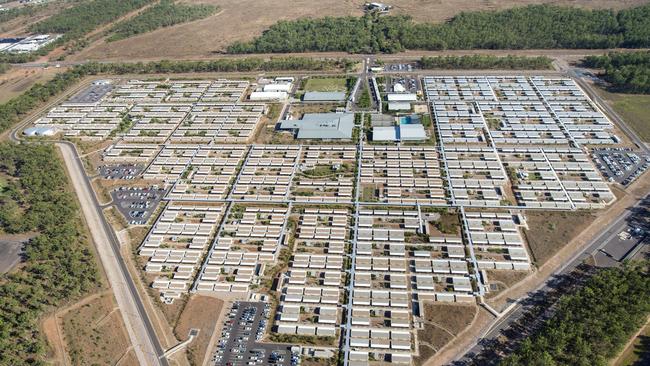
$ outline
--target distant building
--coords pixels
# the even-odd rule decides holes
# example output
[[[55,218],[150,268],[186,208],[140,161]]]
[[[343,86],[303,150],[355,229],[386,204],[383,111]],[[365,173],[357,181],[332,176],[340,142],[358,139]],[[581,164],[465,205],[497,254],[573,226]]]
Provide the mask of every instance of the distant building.
[[[365,11],[369,12],[373,12],[388,13],[392,7],[392,6],[381,3],[376,2],[372,2],[370,3],[365,3],[364,6]]]
[[[390,102],[412,102],[417,101],[417,95],[412,93],[390,93],[392,94],[387,94],[387,100]]]
[[[24,38],[8,38],[0,39],[0,51],[14,53],[27,53],[35,51],[53,42],[61,36],[59,35],[38,34]]]
[[[351,139],[354,126],[354,115],[343,113],[310,113],[304,115],[302,119],[298,120],[283,120],[279,129],[297,131],[296,139]]]
[[[412,103],[406,102],[389,102],[388,105],[388,110],[391,111],[409,111],[412,109],[411,104]]]
[[[426,140],[427,136],[422,124],[403,124],[398,126],[384,127],[373,127],[372,141],[419,141]]]
[[[256,91],[251,93],[249,99],[253,101],[279,101],[286,100],[288,96],[287,92],[277,91]]]
[[[289,83],[284,82],[282,83],[273,83],[265,85],[264,84],[263,91],[266,92],[284,92],[288,93],[291,91],[292,85],[293,84]]]
[[[346,99],[346,92],[306,92],[303,96],[303,102],[344,102]]]
[[[402,93],[406,92],[406,89],[403,84],[397,83],[393,85],[393,91],[396,93]]]

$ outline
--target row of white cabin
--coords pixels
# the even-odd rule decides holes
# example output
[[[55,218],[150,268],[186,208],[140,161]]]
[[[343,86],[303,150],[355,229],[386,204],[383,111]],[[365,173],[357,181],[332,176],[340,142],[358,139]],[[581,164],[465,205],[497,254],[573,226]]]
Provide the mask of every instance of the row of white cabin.
[[[145,270],[145,272],[159,275],[152,283],[152,287],[158,289],[165,297],[176,298],[189,290],[200,261],[207,250],[211,239],[216,230],[224,208],[220,205],[198,205],[170,202],[165,208],[139,248],[139,255],[149,258]]]
[[[232,206],[228,216],[219,230],[196,281],[196,291],[202,292],[235,293],[245,296],[248,292],[251,284],[254,284],[266,265],[275,263],[279,251],[288,214],[288,208],[284,207],[264,206],[245,206],[241,212],[232,212]],[[251,242],[261,242],[261,245],[255,244],[256,248],[247,249]],[[231,280],[227,279],[230,275],[235,277]]]
[[[498,144],[567,144],[566,137],[580,144],[612,144],[621,141],[613,132],[613,125],[601,111],[597,108],[571,79],[538,77],[529,78],[521,77],[424,77],[424,88],[434,111],[434,116],[441,129],[441,136],[445,142],[476,142],[483,141],[482,131],[484,119],[497,119],[499,127],[489,125],[494,142]]]

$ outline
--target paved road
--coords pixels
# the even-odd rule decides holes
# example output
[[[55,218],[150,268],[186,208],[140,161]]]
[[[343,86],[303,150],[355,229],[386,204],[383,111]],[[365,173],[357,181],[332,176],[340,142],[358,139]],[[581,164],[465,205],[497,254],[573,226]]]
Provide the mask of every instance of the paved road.
[[[82,212],[87,222],[101,261],[106,272],[109,283],[113,291],[138,360],[141,365],[169,365],[144,306],[137,290],[119,250],[119,241],[111,227],[106,221],[82,164],[79,159],[79,155],[74,145],[68,142],[58,142],[54,141],[61,150],[64,161],[71,177],[71,182],[81,203]],[[31,123],[35,117],[91,84],[90,81],[81,83],[70,90],[40,108],[29,117],[14,127],[9,133],[9,137],[12,141],[21,142],[21,132],[23,128]]]
[[[547,292],[551,290],[550,283],[558,276],[565,275],[571,272],[594,253],[618,240],[618,234],[628,226],[628,220],[634,212],[630,209],[609,225],[598,235],[595,237],[587,247],[577,253],[564,265],[557,270],[540,286],[529,293],[533,294],[541,292]],[[525,306],[520,303],[526,298],[522,298],[510,311],[509,313],[496,321],[485,335],[462,355],[457,360],[454,364],[470,364],[473,356],[479,354],[483,351],[482,340],[493,340],[500,336],[502,332],[521,317],[532,305]],[[640,201],[632,207],[637,208],[643,201]]]
[[[142,303],[134,283],[120,254],[119,243],[112,229],[106,221],[100,208],[73,144],[62,142],[56,144],[61,150],[67,168],[71,177],[72,184],[81,204],[81,208],[88,225],[109,282],[114,293],[128,332],[140,365],[168,365],[167,360],[163,357],[164,351],[160,344]]]

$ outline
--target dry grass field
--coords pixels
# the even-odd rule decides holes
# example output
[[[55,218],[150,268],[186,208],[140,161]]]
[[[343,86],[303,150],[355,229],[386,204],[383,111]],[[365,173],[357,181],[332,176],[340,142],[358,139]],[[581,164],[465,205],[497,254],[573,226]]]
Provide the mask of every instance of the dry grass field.
[[[175,327],[175,333],[178,339],[184,340],[187,339],[190,329],[200,329],[199,334],[190,344],[186,350],[188,359],[192,365],[202,365],[210,340],[215,329],[220,315],[223,309],[224,302],[216,298],[197,295],[190,298],[185,307]]]
[[[108,364],[116,364],[128,351],[130,346],[128,336],[119,311],[111,293],[105,293],[80,306],[70,309],[62,318],[62,329],[71,364],[75,365]]]
[[[71,6],[71,3],[67,2],[58,1],[56,2],[52,2],[45,7],[30,15],[23,15],[8,21],[4,23],[0,24],[0,38],[23,36],[28,34],[27,28],[31,25],[50,16],[55,14],[64,8]],[[10,7],[8,3],[6,8]]]
[[[136,59],[140,60],[165,58],[174,59],[188,59],[208,57],[224,50],[226,46],[235,41],[252,39],[279,20],[290,20],[307,17],[362,15],[362,5],[365,0],[323,0],[319,1],[303,0],[242,0],[238,1],[220,0],[183,0],[183,2],[212,4],[221,7],[219,12],[205,19],[166,28],[120,41],[107,43],[102,39],[96,41],[83,51],[73,56],[72,60],[113,60]],[[403,14],[412,16],[416,21],[427,22],[438,22],[443,21],[462,11],[483,10],[493,10],[539,3],[551,3],[559,5],[570,5],[591,8],[613,8],[618,9],[638,5],[648,0],[442,0],[393,0],[386,2],[394,6],[393,14]]]
[[[65,71],[65,68],[60,68],[50,67],[46,69],[40,68],[27,69],[23,68],[12,68],[7,73],[0,75],[0,103],[3,103],[21,94],[36,83],[44,83],[53,78],[57,73]]]
[[[468,304],[464,305],[456,303],[449,304],[425,302],[423,306],[424,308],[424,328],[418,332],[419,350],[420,356],[414,359],[415,365],[422,365],[439,350],[456,338],[456,336],[469,327],[476,318],[478,307],[474,304]]]
[[[529,230],[525,230],[525,235],[535,263],[538,267],[542,265],[575,237],[582,232],[596,219],[595,215],[588,211],[569,212],[536,211],[534,212],[528,212],[526,216]]]

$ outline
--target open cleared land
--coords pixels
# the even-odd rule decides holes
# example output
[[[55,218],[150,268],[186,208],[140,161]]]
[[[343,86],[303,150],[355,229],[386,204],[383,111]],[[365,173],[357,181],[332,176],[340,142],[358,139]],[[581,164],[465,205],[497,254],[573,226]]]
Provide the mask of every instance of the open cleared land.
[[[419,347],[420,357],[414,359],[416,365],[422,365],[439,350],[455,338],[460,333],[472,324],[478,309],[475,305],[452,305],[426,302],[424,305],[424,329],[418,332]]]
[[[596,217],[591,212],[549,212],[538,211],[536,212],[527,212],[527,220],[529,229],[524,231],[527,239],[532,256],[537,265],[541,266],[574,237],[582,232]]]
[[[62,319],[65,342],[72,365],[109,364],[115,364],[129,349],[128,337],[116,304],[111,294],[104,294],[99,297],[85,304],[66,313]]]
[[[187,303],[179,319],[175,328],[176,336],[181,340],[187,339],[190,329],[199,329],[199,333],[186,350],[188,359],[192,365],[201,365],[211,338],[217,324],[217,321],[223,309],[224,302],[216,298],[198,295],[192,297]]]
[[[97,59],[115,59],[134,58],[138,59],[157,58],[182,58],[205,57],[224,50],[226,46],[235,41],[249,40],[259,35],[270,26],[280,20],[291,20],[306,17],[314,18],[328,16],[362,15],[361,7],[365,1],[347,1],[325,0],[318,2],[305,0],[291,1],[245,0],[235,2],[223,0],[190,0],[186,3],[217,5],[222,10],[208,18],[159,30],[117,42],[105,43],[104,39],[93,43],[85,50],[74,56],[74,60]],[[443,21],[462,11],[483,10],[494,10],[537,3],[552,3],[556,5],[571,5],[589,8],[610,8],[619,9],[637,5],[647,2],[642,0],[598,0],[594,1],[580,0],[573,1],[565,0],[556,1],[504,0],[477,2],[473,0],[442,0],[426,2],[419,0],[396,0],[389,3],[394,6],[393,14],[411,15],[418,22],[438,22]]]
[[[347,89],[346,84],[346,78],[311,78],[307,80],[303,90],[310,91],[320,91],[325,92],[344,91]]]
[[[0,24],[0,38],[19,36],[25,35],[27,33],[27,29],[30,25],[35,23],[59,12],[60,10],[71,6],[70,2],[56,1],[42,7],[38,7],[31,13],[19,16],[4,23]]]
[[[648,107],[650,104],[650,95],[640,95],[630,94],[610,93],[599,88],[595,88],[598,92],[623,119],[628,126],[633,129],[640,138],[646,142],[650,142],[650,113],[648,113]]]
[[[7,73],[0,75],[0,103],[4,103],[10,99],[19,95],[28,89],[33,85],[37,83],[43,83],[53,78],[58,73],[63,71],[63,69],[54,67],[46,69],[37,68],[31,69],[24,69],[14,68],[8,71]]]

